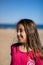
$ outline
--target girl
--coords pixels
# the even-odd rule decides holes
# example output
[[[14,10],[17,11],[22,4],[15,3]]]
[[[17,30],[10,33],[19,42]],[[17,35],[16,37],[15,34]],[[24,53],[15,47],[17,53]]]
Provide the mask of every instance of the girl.
[[[11,65],[43,65],[43,51],[42,50],[40,41],[39,36],[37,30],[36,25],[32,20],[28,19],[24,19],[20,20],[17,24],[17,35],[18,43],[13,43],[15,44],[11,45]]]

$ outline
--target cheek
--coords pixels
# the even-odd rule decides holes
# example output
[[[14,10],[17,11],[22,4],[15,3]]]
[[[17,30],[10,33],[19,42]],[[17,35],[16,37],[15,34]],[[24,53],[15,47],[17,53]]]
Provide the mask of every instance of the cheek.
[[[26,38],[26,33],[24,32],[23,36],[26,41],[27,36]]]
[[[27,38],[26,34],[23,34],[23,39],[21,40],[25,43],[27,43]]]

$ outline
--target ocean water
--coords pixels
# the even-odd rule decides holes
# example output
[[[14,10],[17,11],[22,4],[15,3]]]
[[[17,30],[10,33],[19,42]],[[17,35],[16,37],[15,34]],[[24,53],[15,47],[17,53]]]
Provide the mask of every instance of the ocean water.
[[[16,28],[16,24],[0,24],[0,28]],[[36,25],[38,29],[43,29],[43,25]]]

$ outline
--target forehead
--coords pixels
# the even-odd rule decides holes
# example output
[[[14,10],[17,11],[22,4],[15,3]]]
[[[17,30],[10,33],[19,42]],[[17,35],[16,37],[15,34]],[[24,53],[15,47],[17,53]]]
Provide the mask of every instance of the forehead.
[[[17,27],[17,29],[24,29],[24,26],[21,24],[20,23]]]

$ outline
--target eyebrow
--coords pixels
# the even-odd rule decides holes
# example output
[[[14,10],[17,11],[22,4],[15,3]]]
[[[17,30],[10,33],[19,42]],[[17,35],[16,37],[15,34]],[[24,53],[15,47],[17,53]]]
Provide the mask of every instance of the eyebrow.
[[[18,30],[23,31],[25,30],[21,28],[17,28],[17,32]]]

